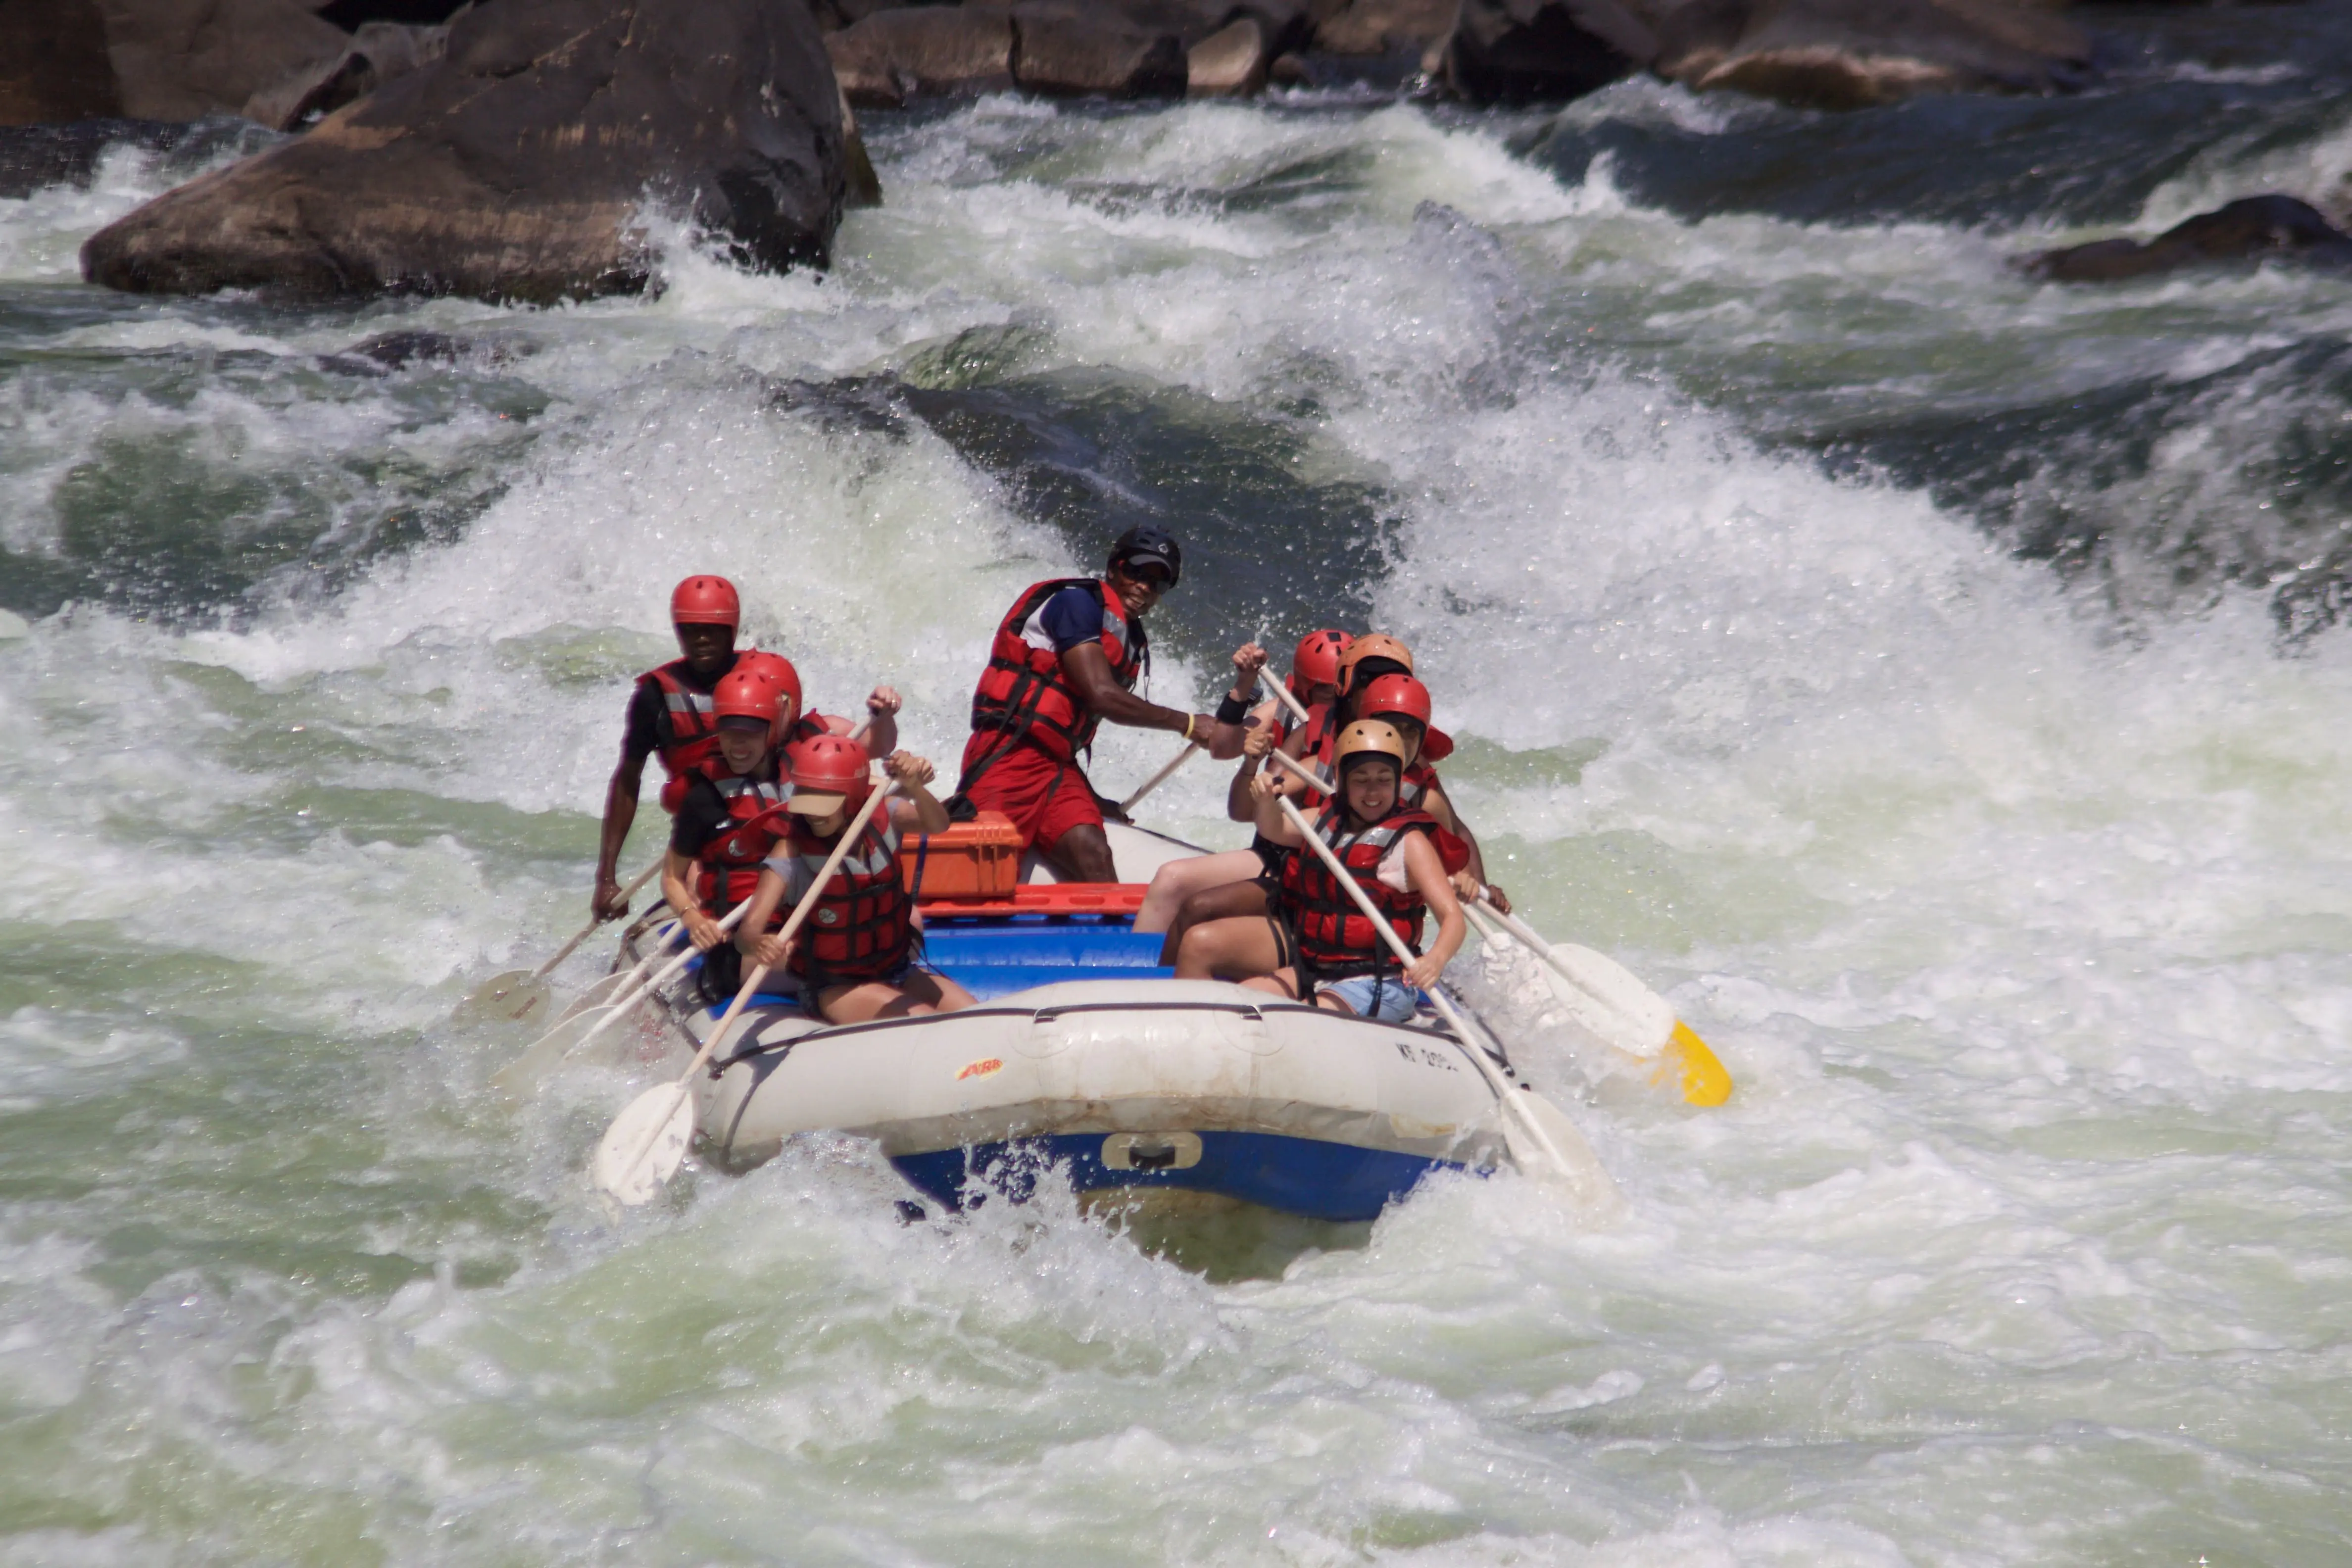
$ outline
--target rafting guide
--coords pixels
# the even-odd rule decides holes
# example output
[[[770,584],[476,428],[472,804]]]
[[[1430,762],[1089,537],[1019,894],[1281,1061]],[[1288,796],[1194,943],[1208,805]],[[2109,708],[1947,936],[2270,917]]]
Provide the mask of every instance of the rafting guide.
[[[1244,740],[1238,721],[1154,705],[1133,693],[1150,659],[1144,616],[1180,580],[1182,551],[1174,536],[1157,527],[1129,529],[1113,545],[1102,577],[1045,580],[1023,591],[999,626],[971,704],[971,731],[953,805],[1002,813],[1026,847],[1034,847],[1062,872],[1085,882],[1118,879],[1105,828],[1104,805],[1079,763],[1102,722],[1172,731],[1223,758],[1236,754]]]

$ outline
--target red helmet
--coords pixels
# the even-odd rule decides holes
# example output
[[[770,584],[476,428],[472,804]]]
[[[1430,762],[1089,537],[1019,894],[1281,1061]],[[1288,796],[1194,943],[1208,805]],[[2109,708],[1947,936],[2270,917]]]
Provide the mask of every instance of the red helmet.
[[[793,787],[787,809],[808,816],[824,816],[845,807],[854,809],[862,805],[871,787],[869,753],[862,743],[846,736],[825,733],[796,742],[785,750],[785,767]]]
[[[674,590],[671,601],[671,618],[674,625],[721,625],[733,628],[740,626],[740,598],[732,584],[721,576],[699,574],[683,579]]]
[[[1355,709],[1358,719],[1383,717],[1413,719],[1423,726],[1423,735],[1416,760],[1426,763],[1440,762],[1452,753],[1454,743],[1449,736],[1431,724],[1432,702],[1426,688],[1414,677],[1391,674],[1375,678],[1365,688]]]
[[[796,668],[782,655],[761,650],[751,650],[739,655],[734,668],[737,672],[751,672],[768,681],[780,694],[780,706],[787,706],[791,714],[797,717],[803,704],[803,690]]]
[[[1346,651],[1351,640],[1348,634],[1336,629],[1321,629],[1309,634],[1296,646],[1288,683],[1294,694],[1305,700],[1307,691],[1319,685],[1338,686],[1339,676],[1339,658]]]
[[[1386,714],[1402,715],[1417,721],[1425,728],[1431,721],[1433,709],[1430,696],[1424,685],[1412,676],[1390,674],[1374,679],[1366,688],[1356,704],[1356,718],[1369,719]]]
[[[772,725],[779,718],[779,695],[775,685],[757,672],[739,666],[717,681],[712,696],[712,717],[721,728],[730,718],[756,719],[763,725]]]

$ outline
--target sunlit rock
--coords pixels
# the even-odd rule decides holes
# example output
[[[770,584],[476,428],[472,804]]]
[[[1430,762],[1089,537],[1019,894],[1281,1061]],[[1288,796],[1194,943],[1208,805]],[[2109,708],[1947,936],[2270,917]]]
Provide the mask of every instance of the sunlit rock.
[[[725,242],[741,263],[770,268],[825,262],[848,184],[839,99],[814,23],[803,7],[731,0],[493,0],[452,23],[446,56],[328,118],[308,135],[166,194],[92,236],[81,251],[85,277],[111,288],[160,293],[254,288],[319,297],[397,290],[535,301],[637,289],[648,279],[652,260],[642,222],[647,201],[669,205]]]

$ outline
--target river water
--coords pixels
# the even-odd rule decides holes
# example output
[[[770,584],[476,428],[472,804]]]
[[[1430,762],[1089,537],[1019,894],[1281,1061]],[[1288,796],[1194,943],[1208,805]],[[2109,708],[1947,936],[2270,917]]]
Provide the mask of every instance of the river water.
[[[1108,110],[984,100],[872,123],[887,205],[849,218],[831,276],[745,277],[670,234],[661,297],[538,312],[438,300],[323,310],[107,297],[74,281],[74,248],[95,227],[224,153],[113,152],[91,182],[0,202],[0,600],[32,624],[0,658],[0,1561],[14,1563],[2142,1564],[2339,1563],[2352,1506],[2352,1219],[2338,1152],[2352,1125],[2352,635],[2334,625],[2352,543],[2352,279],[2275,266],[2077,289],[2027,280],[2011,258],[2272,189],[2352,203],[2352,6],[2119,14],[2108,87],[2071,101],[1946,100],[1832,118],[1626,83],[1559,113],[1472,114],[1337,88],[1256,103]],[[1146,517],[1182,528],[1191,571],[1164,610],[1158,693],[1206,692],[1234,642],[1335,620],[1407,637],[1462,747],[1448,779],[1537,923],[1614,952],[1668,992],[1739,1081],[1714,1113],[1587,1086],[1555,1042],[1527,1042],[1531,1070],[1574,1107],[1630,1200],[1620,1224],[1584,1232],[1516,1179],[1436,1184],[1369,1227],[1242,1227],[1171,1254],[1055,1202],[903,1227],[888,1168],[842,1139],[611,1223],[584,1191],[583,1157],[634,1082],[585,1069],[511,1114],[484,1087],[519,1042],[448,1021],[473,982],[545,954],[578,921],[627,677],[665,656],[664,595],[688,571],[725,572],[827,707],[888,679],[908,693],[909,743],[948,759],[991,623],[1014,592]],[[1195,768],[1155,803],[1156,824],[1224,844],[1220,779]],[[1161,760],[1162,738],[1107,742],[1097,774],[1115,793]]]

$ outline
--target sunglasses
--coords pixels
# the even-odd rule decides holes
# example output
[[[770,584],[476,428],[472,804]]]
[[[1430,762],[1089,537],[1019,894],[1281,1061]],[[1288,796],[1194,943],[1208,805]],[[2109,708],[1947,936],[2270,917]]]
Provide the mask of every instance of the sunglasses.
[[[1174,582],[1173,574],[1164,564],[1155,562],[1122,562],[1122,569],[1130,579],[1143,584],[1164,589]]]

